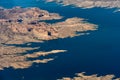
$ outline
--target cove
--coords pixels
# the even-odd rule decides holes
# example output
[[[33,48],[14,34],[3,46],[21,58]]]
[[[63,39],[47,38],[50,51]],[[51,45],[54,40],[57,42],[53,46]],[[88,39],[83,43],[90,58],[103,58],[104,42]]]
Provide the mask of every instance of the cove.
[[[47,57],[55,57],[55,60],[50,62],[46,64],[33,64],[33,66],[27,69],[19,69],[15,70],[11,68],[6,69],[2,71],[0,71],[0,80],[55,80],[64,76],[68,76],[72,77],[76,73],[85,72],[88,74],[96,74],[100,75],[111,74],[117,75],[115,76],[120,77],[120,63],[119,65],[120,57],[120,29],[120,13],[114,13],[112,12],[116,9],[108,9],[98,8],[86,9],[76,8],[72,6],[65,6],[59,5],[53,2],[54,3],[45,3],[44,1],[28,0],[20,1],[22,0],[10,0],[4,1],[6,0],[1,0],[0,2],[0,6],[2,6],[6,8],[11,8],[16,6],[27,7],[36,7],[47,10],[50,12],[60,13],[59,14],[64,17],[64,19],[57,21],[50,21],[50,23],[52,23],[62,21],[68,18],[76,17],[85,18],[88,22],[93,23],[98,25],[99,27],[97,31],[90,32],[90,35],[87,35],[70,38],[52,40],[48,41],[46,41],[43,43],[31,43],[32,47],[40,47],[37,51],[48,51],[56,49],[63,49],[68,50],[68,52],[62,53],[55,55],[51,55]],[[20,46],[25,47],[28,45],[25,44],[21,45],[14,45],[16,46]],[[30,51],[30,53],[31,53],[36,51]]]

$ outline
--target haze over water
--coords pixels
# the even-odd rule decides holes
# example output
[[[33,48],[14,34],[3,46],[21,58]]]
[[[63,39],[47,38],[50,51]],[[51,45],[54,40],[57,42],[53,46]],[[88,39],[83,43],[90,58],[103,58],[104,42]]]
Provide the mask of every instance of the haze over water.
[[[21,70],[22,69],[15,70],[11,68],[5,69],[4,71],[0,71],[0,80],[55,80],[64,76],[74,76],[75,73],[85,72],[88,74],[97,74],[102,75],[109,74],[113,74],[119,77],[120,77],[119,72],[120,74],[120,62],[119,64],[120,58],[120,12],[114,13],[114,9],[107,9],[99,8],[85,9],[75,8],[72,6],[65,6],[59,5],[55,3],[44,3],[44,1],[28,0],[20,1],[22,0],[10,0],[4,1],[6,0],[0,0],[0,6],[4,7],[5,8],[11,8],[16,6],[27,7],[36,7],[47,10],[50,12],[53,12],[58,13],[62,16],[64,16],[64,19],[74,17],[78,17],[87,19],[88,22],[93,23],[98,25],[99,27],[97,31],[90,32],[90,35],[79,36],[79,37],[61,39],[46,41],[43,43],[31,43],[32,47],[41,46],[40,50],[37,51],[47,51],[55,49],[63,49],[68,50],[68,52],[62,53],[55,56],[56,55],[52,55],[49,57],[56,57],[56,59],[46,64],[35,64],[31,67],[30,68]],[[17,45],[20,46],[26,46],[26,44],[22,45]]]

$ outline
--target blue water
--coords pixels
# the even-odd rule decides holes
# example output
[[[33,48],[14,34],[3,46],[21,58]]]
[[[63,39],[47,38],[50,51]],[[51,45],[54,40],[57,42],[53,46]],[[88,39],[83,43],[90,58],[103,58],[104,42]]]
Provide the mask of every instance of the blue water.
[[[120,77],[120,13],[114,13],[112,12],[116,9],[107,9],[99,8],[85,9],[75,8],[72,6],[64,6],[64,7],[55,3],[44,3],[44,1],[28,0],[22,0],[24,1],[18,0],[0,0],[0,6],[2,6],[6,8],[11,8],[15,6],[30,7],[38,7],[42,9],[48,10],[50,12],[54,12],[58,13],[62,16],[64,16],[64,19],[57,21],[61,21],[67,18],[76,17],[84,18],[89,22],[99,25],[99,29],[96,31],[90,32],[90,35],[86,35],[72,38],[58,39],[54,40],[46,41],[43,43],[31,43],[32,47],[39,47],[40,45],[40,48],[33,51],[29,51],[29,53],[40,51],[48,51],[56,49],[63,49],[68,50],[68,52],[62,53],[55,55],[51,55],[46,57],[55,57],[55,60],[50,62],[46,64],[33,64],[33,66],[27,69],[19,69],[15,70],[11,68],[5,69],[4,71],[0,71],[0,80],[55,80],[64,76],[74,76],[75,73],[84,72],[88,74],[100,74],[98,75],[112,74],[117,75],[115,76]],[[14,45],[16,46],[29,47],[26,43],[22,45]],[[47,21],[50,22],[58,22],[56,21]]]

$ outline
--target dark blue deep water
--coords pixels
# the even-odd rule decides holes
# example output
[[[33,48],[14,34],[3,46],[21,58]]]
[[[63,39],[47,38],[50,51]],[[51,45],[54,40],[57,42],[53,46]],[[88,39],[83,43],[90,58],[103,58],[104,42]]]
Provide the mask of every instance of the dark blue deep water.
[[[77,17],[84,18],[89,22],[96,24],[100,27],[97,31],[90,32],[90,35],[86,35],[72,38],[59,39],[48,41],[43,42],[45,43],[31,43],[32,47],[40,47],[41,48],[33,51],[29,51],[29,53],[32,52],[30,53],[37,51],[48,51],[56,49],[63,49],[68,50],[68,52],[62,53],[55,55],[51,55],[47,57],[55,57],[55,60],[50,62],[46,64],[33,64],[33,66],[27,69],[19,69],[15,70],[12,68],[8,68],[2,71],[0,71],[0,80],[55,80],[64,76],[68,76],[72,77],[76,73],[82,72],[86,72],[88,74],[96,74],[100,75],[111,74],[117,75],[115,76],[120,77],[120,14],[119,12],[115,13],[114,12],[115,9],[109,9],[97,8],[87,9],[75,8],[71,6],[64,6],[64,7],[55,3],[44,3],[44,1],[28,0],[0,0],[0,6],[7,8],[11,8],[16,6],[27,7],[38,7],[42,9],[48,10],[49,12],[53,12],[58,13],[62,16],[64,16],[64,19],[73,17]],[[15,45],[25,47],[28,45],[24,44],[22,45]],[[49,21],[52,22],[58,22],[56,21]],[[58,21],[62,21],[63,20],[58,20]]]

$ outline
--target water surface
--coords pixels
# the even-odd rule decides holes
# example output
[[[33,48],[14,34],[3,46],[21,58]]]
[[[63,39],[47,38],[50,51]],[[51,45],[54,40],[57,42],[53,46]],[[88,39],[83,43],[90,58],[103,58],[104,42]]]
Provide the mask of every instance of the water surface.
[[[27,69],[22,69],[15,70],[11,68],[5,69],[6,70],[0,72],[0,80],[55,80],[64,76],[74,76],[75,73],[81,72],[85,72],[88,74],[100,74],[98,75],[112,74],[117,75],[115,76],[120,77],[120,62],[119,64],[120,58],[120,13],[114,13],[112,12],[116,9],[107,9],[99,8],[85,9],[75,8],[71,6],[62,6],[55,3],[44,3],[44,1],[28,0],[22,0],[24,1],[18,0],[10,0],[4,1],[6,0],[0,0],[0,6],[2,6],[6,8],[11,8],[15,6],[30,7],[36,7],[47,10],[50,12],[53,12],[58,13],[62,16],[64,16],[64,19],[56,21],[48,21],[52,23],[54,22],[58,22],[64,20],[68,18],[76,17],[85,18],[88,22],[93,23],[99,25],[99,29],[96,31],[90,32],[90,35],[86,35],[72,38],[58,39],[54,40],[46,41],[43,43],[31,43],[32,47],[36,47],[40,46],[40,48],[34,51],[30,51],[31,53],[37,51],[48,51],[56,49],[63,49],[68,50],[68,52],[57,54],[59,55],[51,55],[47,57],[55,57],[55,60],[50,62],[46,64],[33,64],[33,66]],[[22,46],[24,47],[28,45],[24,44],[22,45],[15,45],[18,46]]]

